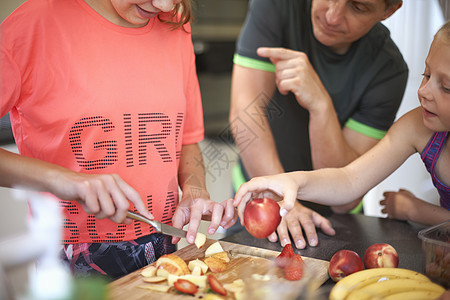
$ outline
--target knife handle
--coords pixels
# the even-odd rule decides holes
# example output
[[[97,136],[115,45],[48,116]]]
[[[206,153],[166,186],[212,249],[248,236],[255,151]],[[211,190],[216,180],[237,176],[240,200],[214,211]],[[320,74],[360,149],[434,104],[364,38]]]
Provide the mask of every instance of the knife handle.
[[[127,213],[127,217],[132,219],[140,221],[148,224],[154,227],[157,232],[161,232],[161,223],[157,221],[151,220],[148,218],[138,213],[132,212],[133,211],[128,211]]]

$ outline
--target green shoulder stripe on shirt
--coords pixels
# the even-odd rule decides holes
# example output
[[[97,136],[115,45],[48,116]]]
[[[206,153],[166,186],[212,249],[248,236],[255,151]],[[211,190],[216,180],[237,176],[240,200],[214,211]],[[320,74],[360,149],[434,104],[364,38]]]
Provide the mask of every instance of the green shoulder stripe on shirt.
[[[357,132],[361,133],[365,135],[379,140],[383,138],[387,131],[376,129],[361,123],[350,118],[346,123],[345,126]]]
[[[234,192],[238,192],[237,191],[242,184],[246,182],[246,180],[243,174],[241,166],[239,163],[236,163],[233,168],[232,171],[232,183],[234,190]]]
[[[276,66],[271,63],[266,62],[255,59],[242,56],[238,54],[235,54],[234,57],[233,62],[237,65],[244,67],[255,69],[272,72],[275,72],[275,67]]]

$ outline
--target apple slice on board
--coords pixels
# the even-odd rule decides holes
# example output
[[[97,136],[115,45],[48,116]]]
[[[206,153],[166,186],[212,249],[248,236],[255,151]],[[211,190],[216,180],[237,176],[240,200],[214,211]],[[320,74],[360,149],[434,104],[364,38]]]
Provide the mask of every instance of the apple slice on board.
[[[199,259],[197,259],[189,261],[188,266],[188,267],[192,273],[195,267],[199,267],[204,275],[208,270],[208,267],[206,263]]]
[[[156,275],[156,270],[157,270],[155,266],[152,265],[147,267],[141,271],[141,275],[145,277],[152,277]]]
[[[152,277],[144,277],[143,280],[144,282],[151,283],[158,283],[166,280],[168,278],[164,277],[154,276]]]
[[[214,273],[219,273],[225,271],[227,267],[227,263],[223,260],[218,258],[212,257],[207,257],[206,259],[205,257],[205,262],[208,266],[210,270]]]
[[[220,244],[219,242],[215,242],[208,247],[205,252],[205,257],[208,257],[213,255],[217,253],[224,252],[224,250]]]
[[[156,262],[156,269],[157,267],[156,275],[158,276],[165,277],[169,274],[179,275],[183,275],[190,274],[190,271],[185,261],[175,254],[167,254],[160,257]]]
[[[161,292],[165,293],[169,291],[170,287],[171,286],[167,286],[158,284],[145,284],[147,285],[136,286],[139,288],[154,291]]]

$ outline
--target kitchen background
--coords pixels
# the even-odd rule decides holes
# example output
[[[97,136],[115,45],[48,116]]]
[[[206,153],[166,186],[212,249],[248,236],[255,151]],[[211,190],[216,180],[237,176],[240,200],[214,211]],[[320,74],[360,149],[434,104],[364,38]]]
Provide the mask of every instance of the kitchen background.
[[[206,167],[207,185],[213,200],[222,201],[233,196],[231,179],[232,169],[237,161],[238,153],[230,137],[228,127],[228,117],[232,60],[235,43],[247,10],[248,0],[194,0],[195,20],[192,26],[192,34],[197,63],[198,76],[203,99],[206,139],[201,143]],[[450,0],[405,0],[402,8],[384,23],[391,31],[393,37],[403,54],[408,64],[410,72],[407,88],[398,116],[419,105],[417,98],[417,89],[420,83],[423,64],[434,33],[450,15]],[[364,208],[367,215],[382,216],[378,202],[382,197],[383,190],[409,189],[420,197],[434,203],[438,203],[438,198],[430,179],[418,155],[414,155],[396,172],[365,195]],[[28,224],[28,210],[26,201],[13,193],[10,189],[0,188],[0,200],[3,207],[0,211],[0,291],[4,284],[2,262],[9,258],[1,256],[6,242],[29,231]],[[17,294],[23,294],[28,284],[28,271],[30,264],[7,270],[7,280]],[[0,147],[17,152],[10,129],[8,115],[0,119]],[[9,14],[25,0],[0,0],[0,22]],[[207,224],[203,223],[200,230],[206,234]],[[223,230],[215,235],[216,239],[224,235]],[[184,247],[186,243],[180,243],[179,247]]]

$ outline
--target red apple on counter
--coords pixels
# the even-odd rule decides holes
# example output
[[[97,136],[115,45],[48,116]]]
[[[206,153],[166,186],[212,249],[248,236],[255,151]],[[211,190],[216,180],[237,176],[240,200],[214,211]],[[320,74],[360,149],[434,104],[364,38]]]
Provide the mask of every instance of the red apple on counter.
[[[361,258],[356,252],[349,250],[338,250],[333,256],[330,261],[328,271],[331,278],[333,280],[336,282],[345,277],[353,273],[363,270],[364,268],[363,262]]]
[[[253,236],[257,238],[265,238],[275,231],[279,224],[281,220],[280,211],[280,207],[277,202],[270,198],[257,198],[248,203],[244,211],[244,223],[245,227],[249,233]]]
[[[386,243],[378,243],[374,244],[367,248],[364,255],[364,264],[367,269],[373,268],[394,267],[394,268],[398,267],[399,259],[398,254],[394,247]]]

